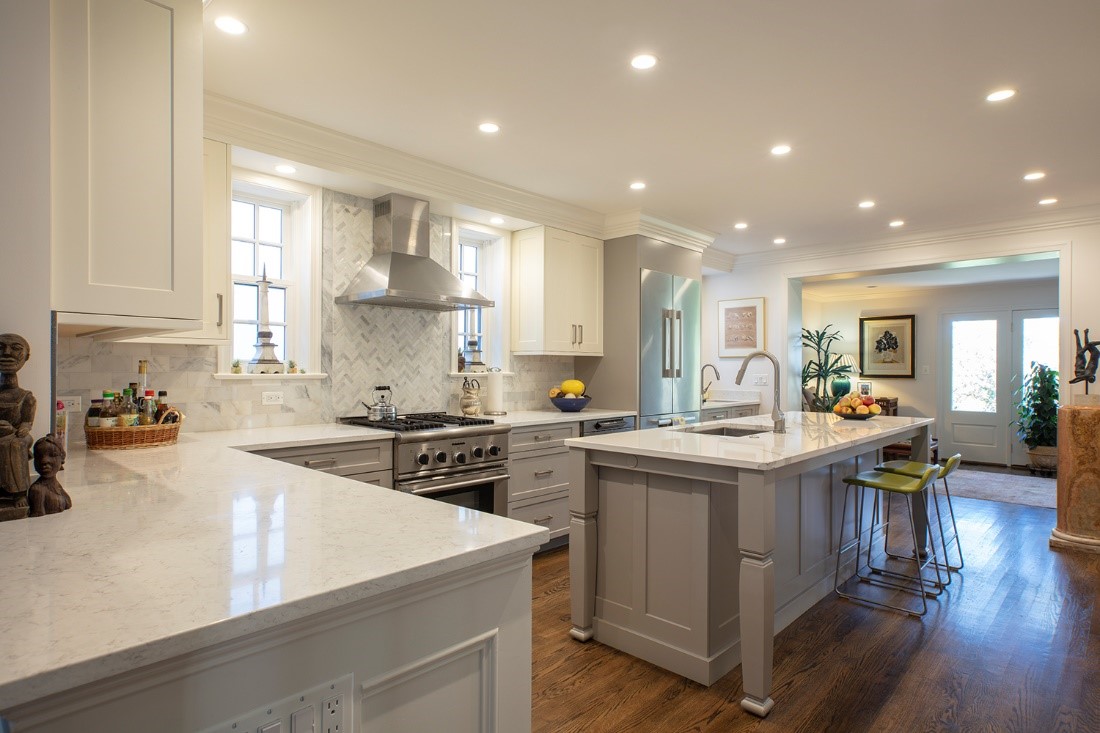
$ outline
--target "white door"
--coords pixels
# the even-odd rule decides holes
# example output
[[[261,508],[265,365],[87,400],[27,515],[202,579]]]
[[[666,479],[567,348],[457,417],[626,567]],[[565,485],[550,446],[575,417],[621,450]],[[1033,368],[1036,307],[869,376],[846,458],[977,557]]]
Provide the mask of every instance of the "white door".
[[[945,457],[960,452],[966,461],[1007,465],[1009,460],[1009,430],[1012,417],[1010,339],[1011,312],[944,314],[942,321],[945,364],[945,380],[940,413],[943,417],[939,436],[939,454]]]
[[[1013,311],[1012,368],[1011,389],[1014,396],[1030,371],[1032,362],[1043,364],[1056,370],[1059,368],[1059,324],[1058,311],[1053,309]],[[1015,424],[1010,431],[1011,459],[1012,465],[1024,465],[1028,463],[1027,448],[1016,436]]]

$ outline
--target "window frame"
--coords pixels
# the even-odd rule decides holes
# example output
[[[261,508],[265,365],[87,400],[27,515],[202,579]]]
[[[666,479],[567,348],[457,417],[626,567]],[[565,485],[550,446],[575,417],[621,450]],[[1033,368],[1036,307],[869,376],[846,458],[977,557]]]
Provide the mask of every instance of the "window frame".
[[[478,279],[478,291],[495,301],[495,307],[482,309],[482,341],[483,361],[490,367],[499,367],[503,372],[511,373],[510,332],[510,271],[509,267],[511,238],[510,232],[474,222],[452,219],[450,237],[452,244],[450,250],[451,272],[461,278],[460,257],[460,245],[464,242],[475,243],[479,246]],[[459,333],[464,332],[465,309],[455,310],[452,318],[449,361],[452,375],[459,374],[457,366],[457,342]]]

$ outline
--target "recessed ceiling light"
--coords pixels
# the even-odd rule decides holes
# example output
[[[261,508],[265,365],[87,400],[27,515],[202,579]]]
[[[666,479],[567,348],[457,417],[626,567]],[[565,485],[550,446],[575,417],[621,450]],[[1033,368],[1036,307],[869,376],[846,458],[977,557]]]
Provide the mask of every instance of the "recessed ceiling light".
[[[734,228],[739,230],[743,230],[748,228],[748,224],[745,222],[738,222],[734,224]]]
[[[292,174],[296,172],[296,168],[294,166],[287,164],[280,164],[275,167],[276,171],[283,174]]]
[[[246,25],[238,19],[228,16],[220,16],[215,21],[215,26],[224,32],[233,35],[240,35],[245,33],[248,29]]]
[[[1045,178],[1046,174],[1041,171],[1035,171],[1027,173],[1022,178],[1027,181],[1039,180]]]
[[[500,225],[504,223],[504,218],[497,216],[490,218],[490,223],[494,225]]]
[[[904,226],[905,222],[899,219],[889,222],[889,226],[895,228],[899,227]]]
[[[500,127],[497,123],[489,122],[484,122],[480,124],[478,129],[482,132],[487,133],[495,133],[500,131]]]
[[[635,181],[630,184],[630,188],[633,190],[642,190],[646,188],[646,183],[639,181]]]
[[[781,245],[785,244],[787,240],[784,238],[780,237],[773,240],[773,244],[777,245]]]
[[[996,102],[1003,101],[1013,97],[1016,93],[1016,89],[1000,89],[1002,90],[997,90],[987,95],[987,101]]]
[[[1044,205],[1042,206],[1050,205],[1054,204],[1058,202],[1058,198],[1046,198],[1039,201],[1039,205]]]
[[[869,209],[875,207],[875,202],[872,200],[865,200],[858,204],[859,208],[865,209]]]
[[[771,149],[771,153],[778,156],[785,155],[791,152],[791,146],[786,144],[781,144],[776,146]]]
[[[657,63],[657,57],[651,54],[639,54],[632,58],[630,63],[633,68],[640,70],[646,70],[655,67]]]

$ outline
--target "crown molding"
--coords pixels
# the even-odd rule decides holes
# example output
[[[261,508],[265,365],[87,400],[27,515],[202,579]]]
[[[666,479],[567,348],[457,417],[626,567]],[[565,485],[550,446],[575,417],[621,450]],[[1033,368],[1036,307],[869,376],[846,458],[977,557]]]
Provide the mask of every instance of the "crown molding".
[[[1046,283],[1054,283],[1057,287],[1057,278],[1039,278],[1035,279],[995,282],[986,282],[966,284],[949,284],[918,286],[912,286],[893,288],[888,287],[876,288],[873,292],[863,291],[858,293],[849,291],[827,292],[808,292],[803,290],[803,300],[821,303],[885,300],[925,296],[934,293],[952,289],[964,289],[970,292],[982,289],[1002,289],[1013,284],[1036,285]]]
[[[702,259],[702,266],[725,273],[733,270],[736,259],[736,256],[731,253],[713,247],[709,247],[703,252]]]
[[[718,234],[663,220],[646,213],[639,209],[606,215],[603,232],[605,240],[632,235],[641,235],[698,252],[705,252],[714,241]]]
[[[598,238],[605,238],[605,218],[603,214],[513,187],[391,148],[210,92],[204,94],[204,134],[213,139],[339,173],[361,177],[377,184],[431,198],[437,198]]]

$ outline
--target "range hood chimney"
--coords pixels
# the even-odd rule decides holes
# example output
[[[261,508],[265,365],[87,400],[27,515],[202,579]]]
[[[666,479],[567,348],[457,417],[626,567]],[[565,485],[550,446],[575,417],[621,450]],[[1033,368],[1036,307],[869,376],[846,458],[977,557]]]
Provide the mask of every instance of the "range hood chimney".
[[[443,311],[480,307],[493,307],[495,303],[465,284],[442,266],[430,258],[430,231],[428,202],[391,192],[374,200],[373,256],[353,279],[346,292],[334,300],[339,304],[366,304]]]

